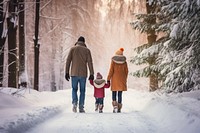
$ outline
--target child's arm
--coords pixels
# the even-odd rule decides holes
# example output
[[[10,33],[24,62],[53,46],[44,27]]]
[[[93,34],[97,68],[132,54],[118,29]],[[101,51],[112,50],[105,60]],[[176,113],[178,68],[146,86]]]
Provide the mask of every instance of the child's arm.
[[[91,85],[94,86],[94,84],[93,80],[89,80]]]
[[[110,86],[110,81],[106,81],[108,82],[104,85],[104,88],[109,88]]]

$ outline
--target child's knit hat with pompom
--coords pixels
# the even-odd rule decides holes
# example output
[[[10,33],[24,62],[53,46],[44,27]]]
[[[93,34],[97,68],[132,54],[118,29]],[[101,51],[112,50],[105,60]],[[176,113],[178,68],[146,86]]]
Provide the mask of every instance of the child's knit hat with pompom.
[[[96,79],[102,79],[103,78],[101,74],[98,72],[96,76]]]

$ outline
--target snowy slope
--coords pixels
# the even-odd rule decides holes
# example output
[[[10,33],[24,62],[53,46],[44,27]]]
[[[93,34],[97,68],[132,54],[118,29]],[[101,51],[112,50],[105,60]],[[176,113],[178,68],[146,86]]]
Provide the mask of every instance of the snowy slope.
[[[178,94],[167,94],[159,92],[150,93],[145,91],[141,91],[130,89],[126,92],[123,93],[123,106],[122,113],[118,113],[116,114],[112,113],[111,98],[111,91],[107,88],[104,104],[104,113],[100,114],[94,111],[94,105],[93,88],[87,88],[86,97],[85,114],[76,113],[72,113],[71,108],[71,89],[54,92],[37,92],[33,90],[25,90],[19,92],[18,95],[10,95],[15,89],[5,88],[0,91],[0,132],[3,133],[9,132],[10,133],[42,133],[46,132],[51,133],[67,133],[65,132],[76,133],[80,132],[82,133],[95,132],[108,133],[115,132],[119,133],[123,132],[146,133],[200,133],[200,91]]]

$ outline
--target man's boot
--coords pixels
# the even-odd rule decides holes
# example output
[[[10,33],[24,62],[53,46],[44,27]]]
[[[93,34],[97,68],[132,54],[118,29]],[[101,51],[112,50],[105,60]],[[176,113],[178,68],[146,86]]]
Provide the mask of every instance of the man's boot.
[[[73,111],[75,114],[77,111],[77,104],[73,104],[72,112]]]
[[[115,101],[112,102],[113,108],[113,113],[117,113],[118,109],[118,103]]]
[[[122,104],[120,103],[118,103],[118,108],[117,113],[121,113]]]
[[[100,104],[99,107],[99,113],[103,113],[103,104]]]
[[[79,112],[81,113],[85,113],[84,106],[79,106]]]

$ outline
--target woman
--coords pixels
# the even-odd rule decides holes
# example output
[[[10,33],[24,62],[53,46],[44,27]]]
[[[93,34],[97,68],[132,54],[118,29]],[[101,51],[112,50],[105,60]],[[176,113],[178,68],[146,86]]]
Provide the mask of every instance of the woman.
[[[123,54],[124,49],[122,48],[120,48],[115,54],[112,58],[112,59],[109,72],[107,79],[109,81],[111,81],[112,100],[113,109],[113,113],[119,112],[118,113],[122,112],[121,111],[122,105],[122,93],[123,91],[127,91],[127,84],[128,68],[126,60],[126,58]]]

